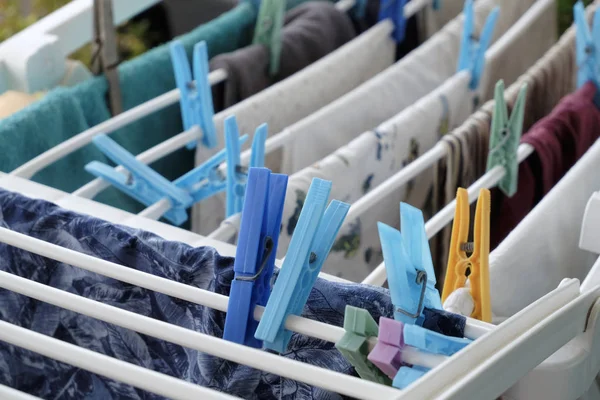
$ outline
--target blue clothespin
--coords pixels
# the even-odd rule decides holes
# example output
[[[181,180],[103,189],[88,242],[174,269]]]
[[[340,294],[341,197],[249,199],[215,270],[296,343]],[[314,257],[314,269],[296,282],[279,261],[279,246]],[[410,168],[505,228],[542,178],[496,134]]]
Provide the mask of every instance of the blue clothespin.
[[[404,339],[405,344],[422,350],[426,352],[451,356],[461,350],[472,342],[472,340],[467,338],[462,338],[447,336],[427,329],[417,325],[405,324],[403,329]]]
[[[433,0],[432,7],[434,10],[438,10],[441,9],[441,0]]]
[[[404,16],[404,8],[408,0],[380,0],[380,4],[378,20],[381,21],[388,18],[392,20],[395,28],[393,34],[394,39],[396,43],[400,43],[404,40],[406,31],[406,20]]]
[[[311,184],[286,256],[263,315],[255,335],[256,339],[263,340],[266,348],[280,352],[286,351],[292,332],[283,329],[287,315],[300,315],[307,301],[313,286],[328,254],[349,208],[348,204],[335,200],[325,209],[331,188],[331,182],[314,178]]]
[[[244,200],[244,196],[246,185],[246,169],[241,166],[241,154],[239,142],[239,131],[235,116],[229,116],[224,122],[225,139],[227,158],[226,216],[229,217],[242,211],[242,207]],[[265,145],[268,129],[267,124],[262,124],[256,130],[252,145],[252,150],[250,162],[250,167],[258,168],[264,167],[265,149]]]
[[[465,0],[464,13],[465,17],[457,71],[469,70],[471,74],[470,89],[473,90],[477,88],[485,65],[485,54],[490,44],[493,37],[493,33],[499,14],[499,6],[495,7],[488,16],[479,38],[475,37],[475,16],[473,0]]]
[[[254,319],[253,311],[256,305],[266,306],[270,293],[270,282],[273,272],[276,255],[279,234],[288,179],[287,175],[273,174],[266,168],[250,168],[248,176],[246,195],[241,220],[240,232],[234,265],[235,276],[231,286],[223,339],[257,348],[262,348],[262,342],[253,336],[259,323]]]
[[[378,223],[379,232],[392,301],[395,307],[394,318],[406,324],[422,323],[424,307],[442,309],[441,299],[439,293],[435,287],[436,280],[422,213],[420,210],[405,203],[401,203],[400,208],[402,233],[386,224]]]
[[[574,18],[576,29],[576,57],[578,69],[577,78],[577,84],[579,88],[587,82],[592,81],[599,90],[594,100],[595,104],[600,107],[600,8],[595,10],[593,19],[591,32],[586,18],[584,6],[582,2],[578,1],[573,8]]]
[[[225,150],[220,151],[203,164],[173,182],[168,180],[149,167],[138,160],[131,154],[107,136],[102,134],[95,137],[93,142],[103,154],[117,164],[121,164],[128,172],[122,173],[117,171],[112,167],[97,161],[90,162],[85,167],[86,171],[110,183],[121,191],[145,205],[150,206],[167,197],[173,206],[165,213],[164,217],[175,225],[180,225],[187,220],[187,209],[195,203],[211,196],[224,190],[226,186],[224,177],[220,176],[217,167],[225,161]],[[249,136],[245,136],[239,139],[239,145],[243,144]]]
[[[211,86],[209,80],[209,70],[207,44],[203,41],[196,44],[193,51],[193,67],[195,83],[192,79],[192,73],[184,46],[180,41],[176,40],[170,44],[171,56],[176,82],[181,94],[180,105],[184,129],[188,130],[195,126],[199,126],[202,131],[202,143],[208,148],[214,148],[217,144],[216,129],[213,121],[214,111]],[[197,142],[192,142],[187,145],[188,150],[195,148]]]

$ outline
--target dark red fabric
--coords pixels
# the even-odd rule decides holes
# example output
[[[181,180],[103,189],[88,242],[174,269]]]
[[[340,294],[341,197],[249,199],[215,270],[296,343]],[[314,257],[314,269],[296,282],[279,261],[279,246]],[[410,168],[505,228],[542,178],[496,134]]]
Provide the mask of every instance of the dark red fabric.
[[[491,227],[490,248],[494,249],[538,203],[589,148],[600,135],[600,111],[593,101],[597,91],[594,84],[590,82],[562,100],[554,109],[551,114],[534,125],[522,138],[521,142],[530,144],[535,148],[535,152],[519,165],[518,192],[510,199],[498,189],[492,189]]]

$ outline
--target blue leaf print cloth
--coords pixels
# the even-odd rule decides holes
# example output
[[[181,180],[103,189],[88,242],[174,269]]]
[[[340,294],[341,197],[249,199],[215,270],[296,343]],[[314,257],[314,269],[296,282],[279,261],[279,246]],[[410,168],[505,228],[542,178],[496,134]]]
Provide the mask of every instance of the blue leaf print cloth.
[[[312,386],[231,362],[138,333],[29,298],[0,288],[0,319],[70,343],[172,376],[247,399],[312,399],[337,400],[343,397]],[[102,220],[65,210],[49,202],[31,199],[0,189],[0,226],[55,244],[180,283],[228,295],[233,274],[233,258],[220,256],[212,247],[193,248],[183,243],[168,241],[148,232],[112,224]],[[225,313],[141,288],[39,256],[1,243],[0,248],[0,268],[4,271],[97,301],[216,337],[222,337]],[[103,400],[118,399],[161,399],[161,397],[5,343],[0,341],[0,383],[43,398]],[[364,308],[377,320],[382,316],[392,316],[392,306],[387,289],[356,284],[341,284],[318,279],[303,311],[304,317],[335,325],[342,326],[346,305]],[[335,348],[333,343],[295,334],[283,356],[346,374],[355,374],[354,369]],[[442,323],[437,319],[434,325],[449,325],[447,315]]]
[[[0,319],[79,346],[169,375],[247,399],[342,399],[340,395],[215,357],[141,334],[29,298],[0,288]],[[65,210],[49,202],[31,199],[0,189],[0,222],[3,227],[119,264],[192,286],[228,295],[233,274],[233,258],[220,256],[212,247],[194,248],[184,244],[165,240],[151,233],[116,225],[94,218]],[[0,268],[7,272],[97,301],[217,337],[222,337],[225,313],[134,286],[30,253],[1,243],[0,248]],[[161,397],[5,343],[0,341],[0,383],[43,398],[62,399],[157,399]],[[386,289],[352,284],[340,284],[318,279],[303,313],[304,317],[342,326],[346,304],[365,308],[376,318],[392,315],[392,306]],[[283,356],[351,375],[355,371],[331,343],[295,334],[287,352]]]

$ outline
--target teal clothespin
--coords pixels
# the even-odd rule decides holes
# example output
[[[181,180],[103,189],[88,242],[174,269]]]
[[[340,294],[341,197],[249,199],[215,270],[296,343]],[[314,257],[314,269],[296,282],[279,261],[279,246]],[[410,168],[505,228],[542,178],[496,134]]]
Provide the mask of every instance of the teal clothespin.
[[[369,350],[368,341],[369,337],[377,337],[379,333],[378,325],[372,317],[366,310],[347,305],[345,310],[344,323],[345,334],[335,345],[340,352],[354,367],[361,378],[378,383],[390,385],[392,381],[368,359]]]
[[[464,13],[465,16],[457,71],[469,70],[471,73],[470,90],[474,90],[478,87],[485,64],[485,54],[491,42],[493,36],[493,32],[499,15],[499,6],[495,7],[488,16],[478,39],[475,35],[475,13],[473,4],[473,0],[465,0]]]
[[[517,152],[522,132],[525,107],[525,97],[527,89],[527,84],[523,85],[520,90],[509,119],[508,112],[504,96],[504,84],[501,79],[496,85],[494,99],[495,103],[494,112],[492,119],[487,166],[488,171],[498,165],[504,166],[506,173],[498,185],[505,195],[509,197],[513,196],[517,189],[518,181],[518,167]]]
[[[261,0],[260,7],[253,40],[253,44],[261,44],[268,47],[270,54],[270,75],[274,75],[278,73],[282,46],[282,30],[286,5],[286,0]]]
[[[261,320],[255,334],[256,338],[263,341],[266,348],[280,352],[286,352],[292,333],[285,329],[284,325],[288,315],[300,315],[306,303],[322,267],[333,245],[335,239],[349,208],[347,204],[334,199],[326,209],[332,183],[315,177],[311,184],[287,253]]]
[[[436,280],[422,213],[420,210],[405,203],[400,203],[401,232],[379,221],[378,225],[379,233],[392,301],[394,305],[394,318],[406,324],[414,324],[422,321],[424,308],[442,309],[440,295],[435,286]]]

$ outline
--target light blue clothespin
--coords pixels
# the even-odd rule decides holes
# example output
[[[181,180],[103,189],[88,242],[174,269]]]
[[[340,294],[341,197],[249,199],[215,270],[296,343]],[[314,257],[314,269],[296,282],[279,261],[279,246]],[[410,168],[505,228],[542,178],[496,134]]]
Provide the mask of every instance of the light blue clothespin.
[[[422,315],[424,307],[442,310],[442,306],[439,293],[435,287],[436,280],[422,213],[420,210],[405,203],[401,203],[400,208],[402,233],[386,224],[378,223],[379,232],[392,301],[395,307],[394,318],[406,324],[413,324],[422,322]]]
[[[576,56],[578,69],[577,78],[577,84],[579,88],[591,80],[600,91],[600,8],[595,10],[593,19],[591,32],[586,18],[584,6],[582,2],[578,1],[573,8],[574,18],[576,29]],[[594,100],[596,105],[600,107],[600,93],[597,94]]]
[[[167,197],[171,204],[171,208],[165,213],[164,217],[175,225],[180,225],[187,220],[187,209],[195,203],[205,199],[225,190],[226,186],[225,178],[221,176],[217,167],[224,162],[226,157],[225,149],[214,155],[205,163],[172,182],[168,180],[148,166],[139,161],[131,154],[107,136],[102,134],[95,137],[93,142],[101,152],[114,162],[121,165],[127,170],[123,173],[119,172],[112,167],[97,161],[90,162],[85,167],[86,171],[110,183],[121,191],[145,205],[150,206]],[[248,135],[239,138],[239,147],[247,140]]]
[[[415,367],[402,366],[398,371],[394,378],[393,382],[393,386],[399,389],[404,389],[427,373],[429,369],[425,369],[414,366]]]
[[[256,305],[266,305],[271,291],[270,287],[276,255],[288,179],[287,175],[273,174],[266,168],[250,168],[248,176],[248,184],[241,220],[240,231],[234,266],[235,277],[232,281],[224,329],[223,339],[257,348],[262,348],[262,342],[253,337],[259,323],[254,318],[254,309]]]
[[[379,13],[378,20],[381,21],[388,18],[392,20],[395,28],[392,36],[393,36],[396,43],[400,43],[404,41],[406,30],[406,20],[404,16],[404,8],[408,0],[380,0]]]
[[[247,177],[246,168],[241,166],[241,154],[239,142],[239,131],[235,116],[229,116],[224,122],[225,140],[227,157],[226,216],[229,217],[242,211]],[[265,149],[265,145],[268,127],[267,124],[262,124],[256,130],[252,145],[252,150],[250,162],[250,167],[258,168],[264,167]]]
[[[475,37],[475,16],[473,0],[465,0],[464,13],[465,17],[457,71],[469,70],[471,74],[470,89],[473,90],[477,88],[485,65],[485,54],[490,44],[493,37],[493,33],[499,14],[499,6],[495,7],[488,16],[479,38]]]
[[[193,68],[195,83],[193,80],[190,66],[184,46],[180,41],[176,40],[170,44],[171,56],[176,82],[181,94],[180,105],[184,129],[188,130],[195,126],[199,126],[202,131],[202,144],[208,148],[214,148],[217,144],[216,129],[213,121],[214,111],[211,86],[209,80],[208,52],[205,41],[195,44],[193,52]],[[196,147],[196,142],[192,142],[187,145],[188,150]]]
[[[506,196],[511,197],[517,192],[518,183],[518,164],[517,153],[523,126],[527,87],[524,83],[520,90],[516,101],[513,107],[512,113],[509,119],[507,107],[504,96],[504,82],[501,80],[496,83],[494,98],[494,111],[492,119],[487,166],[488,171],[498,165],[502,166],[505,170],[505,174],[498,186]]]
[[[331,182],[314,178],[311,184],[286,256],[255,335],[257,339],[264,341],[264,347],[280,352],[286,351],[292,332],[285,330],[284,325],[288,315],[300,315],[307,301],[313,286],[328,254],[349,208],[348,204],[335,200],[325,209],[331,188]]]

